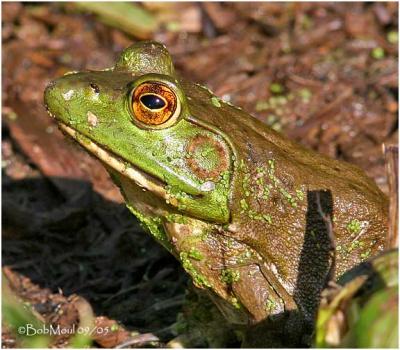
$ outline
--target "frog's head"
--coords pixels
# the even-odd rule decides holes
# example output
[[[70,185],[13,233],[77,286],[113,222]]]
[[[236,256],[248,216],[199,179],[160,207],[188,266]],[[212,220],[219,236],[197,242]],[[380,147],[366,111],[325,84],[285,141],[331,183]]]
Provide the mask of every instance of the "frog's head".
[[[50,83],[45,92],[45,104],[48,111],[58,122],[62,130],[74,138],[85,148],[102,160],[106,165],[116,183],[125,188],[128,183],[142,191],[148,192],[143,196],[138,192],[140,197],[145,197],[146,208],[153,207],[153,212],[176,213],[214,223],[224,224],[229,221],[228,199],[232,151],[223,135],[192,119],[187,98],[175,74],[170,55],[163,45],[151,42],[142,42],[125,49],[113,68],[102,71],[88,71],[68,74]],[[144,209],[143,200],[135,198],[135,207],[142,203],[141,213]],[[126,197],[129,190],[122,188]]]

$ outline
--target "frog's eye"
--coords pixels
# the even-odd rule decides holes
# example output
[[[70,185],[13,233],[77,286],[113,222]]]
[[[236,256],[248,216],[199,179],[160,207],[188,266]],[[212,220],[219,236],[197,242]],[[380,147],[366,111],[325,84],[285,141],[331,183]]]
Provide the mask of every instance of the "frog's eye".
[[[180,103],[174,91],[164,83],[156,82],[144,82],[136,87],[133,91],[131,95],[132,110],[135,118],[140,122],[146,125],[155,127],[164,125],[164,124],[178,116],[180,111]]]

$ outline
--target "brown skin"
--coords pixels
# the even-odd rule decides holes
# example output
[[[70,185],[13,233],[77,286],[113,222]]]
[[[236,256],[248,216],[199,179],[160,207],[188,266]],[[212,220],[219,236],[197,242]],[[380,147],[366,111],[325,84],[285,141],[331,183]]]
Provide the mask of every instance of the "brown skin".
[[[218,228],[200,249],[213,266],[228,266],[240,273],[240,279],[230,284],[220,295],[229,300],[229,295],[234,295],[249,316],[248,323],[255,324],[263,320],[270,314],[290,315],[288,323],[295,322],[290,331],[283,325],[284,331],[279,336],[300,332],[298,322],[289,314],[297,314],[296,309],[304,320],[303,324],[307,329],[313,323],[318,306],[320,292],[331,277],[338,277],[350,268],[383,249],[385,233],[387,229],[388,200],[371,179],[355,166],[319,155],[289,140],[240,110],[224,104],[217,110],[212,104],[202,102],[210,99],[209,94],[202,89],[190,84],[183,87],[190,92],[190,110],[195,115],[228,135],[235,135],[230,139],[239,159],[245,159],[245,165],[234,170],[233,191],[230,200],[232,223],[226,228]],[[268,200],[261,199],[256,170],[270,168],[269,162],[274,159],[274,175],[279,184],[270,189]],[[243,198],[258,212],[270,215],[271,221],[250,219],[247,211],[242,209],[241,202]],[[252,257],[244,264],[234,264],[225,257],[239,255],[249,247],[257,258]],[[221,285],[220,274],[201,268],[199,263],[199,269],[214,286]],[[303,191],[303,200],[297,199],[294,207],[282,193],[296,193],[296,189]],[[243,195],[243,180],[247,172],[250,176],[247,188],[256,189],[247,197]],[[333,220],[333,238],[330,233],[329,224],[321,215],[329,215]],[[237,246],[230,249],[226,238],[232,238]],[[300,339],[294,339],[298,334],[291,337],[296,345]],[[272,341],[272,345],[277,346],[279,342]],[[278,323],[286,323],[278,317]],[[272,306],[268,299],[277,304]]]

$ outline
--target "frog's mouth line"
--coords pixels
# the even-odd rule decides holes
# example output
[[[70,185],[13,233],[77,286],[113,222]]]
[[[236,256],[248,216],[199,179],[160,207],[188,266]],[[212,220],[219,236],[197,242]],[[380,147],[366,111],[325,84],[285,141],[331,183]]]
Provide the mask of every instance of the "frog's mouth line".
[[[110,167],[131,180],[137,185],[142,188],[148,190],[166,200],[173,206],[178,206],[177,200],[173,198],[168,198],[167,192],[165,188],[166,184],[146,173],[138,169],[131,165],[127,167],[126,163],[119,159],[114,155],[98,145],[87,137],[62,122],[58,121],[60,129],[79,143],[83,147],[93,154],[99,159]]]

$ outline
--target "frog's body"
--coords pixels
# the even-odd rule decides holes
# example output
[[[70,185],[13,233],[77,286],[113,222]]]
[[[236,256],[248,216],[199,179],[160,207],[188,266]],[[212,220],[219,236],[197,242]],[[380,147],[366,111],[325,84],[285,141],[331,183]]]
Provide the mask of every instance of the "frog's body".
[[[382,250],[387,220],[387,199],[370,179],[357,167],[319,155],[287,139],[244,112],[220,100],[205,88],[177,78],[167,51],[162,45],[154,43],[139,43],[125,50],[113,69],[99,72],[86,72],[68,75],[49,85],[45,95],[46,106],[59,122],[62,129],[104,162],[116,184],[121,188],[129,208],[146,225],[157,240],[179,259],[198,287],[207,289],[229,321],[239,324],[253,324],[295,311],[308,323],[313,323],[321,289],[332,274],[339,276],[349,268]],[[153,98],[146,108],[145,94]],[[165,101],[168,108],[159,112]],[[334,221],[331,229],[329,217]],[[162,92],[159,84],[168,91]]]

